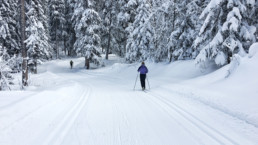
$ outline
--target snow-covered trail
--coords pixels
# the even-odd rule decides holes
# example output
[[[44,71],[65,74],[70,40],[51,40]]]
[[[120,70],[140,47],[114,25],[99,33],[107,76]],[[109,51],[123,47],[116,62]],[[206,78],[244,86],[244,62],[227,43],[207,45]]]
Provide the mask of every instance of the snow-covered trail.
[[[0,144],[7,145],[169,145],[173,144],[188,145],[253,145],[258,144],[258,139],[254,137],[258,134],[258,128],[234,117],[218,109],[210,107],[209,105],[186,96],[181,95],[180,89],[173,88],[173,91],[166,87],[152,84],[154,88],[145,92],[139,90],[139,85],[134,92],[133,87],[135,79],[134,73],[121,73],[121,70],[115,71],[109,71],[115,68],[107,68],[99,70],[85,71],[64,69],[67,71],[53,71],[64,66],[60,62],[60,65],[55,66],[48,71],[61,82],[57,83],[57,87],[37,93],[29,93],[22,99],[0,106]],[[156,77],[152,82],[159,81]],[[134,66],[130,66],[134,70]],[[161,81],[160,84],[165,83]]]

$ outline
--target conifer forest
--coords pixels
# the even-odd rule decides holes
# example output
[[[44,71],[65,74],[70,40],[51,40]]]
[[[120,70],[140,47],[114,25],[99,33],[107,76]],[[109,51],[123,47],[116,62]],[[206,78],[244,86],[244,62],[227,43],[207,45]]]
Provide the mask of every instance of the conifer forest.
[[[21,72],[22,86],[28,85],[28,73],[37,74],[37,66],[44,62],[65,57],[85,57],[85,68],[90,68],[89,64],[103,65],[102,60],[109,59],[109,54],[114,54],[125,59],[126,63],[133,63],[148,60],[156,63],[163,62],[173,62],[179,60],[195,60],[196,64],[202,67],[209,65],[214,64],[220,67],[230,63],[234,58],[242,57],[248,54],[250,46],[258,40],[258,0],[18,0],[0,0],[0,90],[8,90],[9,86],[13,84],[12,74]]]
[[[0,0],[0,145],[258,145],[258,0]]]

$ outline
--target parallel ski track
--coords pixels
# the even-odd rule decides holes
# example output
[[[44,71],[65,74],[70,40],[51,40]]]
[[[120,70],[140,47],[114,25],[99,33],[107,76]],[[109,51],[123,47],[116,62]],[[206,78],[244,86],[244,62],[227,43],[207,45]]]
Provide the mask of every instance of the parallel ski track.
[[[258,125],[254,123],[251,121],[247,120],[244,116],[240,115],[237,113],[236,112],[225,109],[222,108],[217,106],[216,104],[208,102],[204,100],[195,98],[196,97],[190,97],[188,96],[193,94],[188,94],[180,91],[176,91],[172,90],[171,92],[175,94],[177,94],[181,96],[183,96],[190,99],[197,101],[210,107],[214,109],[222,112],[228,115],[244,122],[250,125],[256,127],[254,128],[258,128]]]
[[[91,93],[92,93],[90,86],[87,87],[90,89],[85,90],[82,94],[79,99],[74,106],[70,109],[59,123],[51,132],[42,144],[43,145],[61,145],[64,139],[76,120],[83,109],[86,106]]]
[[[113,101],[113,112],[117,114],[118,126],[118,139],[117,143],[120,145],[126,144],[124,143],[126,142],[127,144],[134,145],[136,144],[140,141],[137,139],[141,138],[138,132],[132,132],[132,125],[129,120],[127,112],[119,107],[121,104],[120,105],[116,102],[118,101]],[[127,103],[124,99],[121,103],[125,104]],[[141,145],[146,145],[142,139]],[[128,97],[128,99],[130,99],[131,102],[132,100],[132,98]],[[140,106],[140,104],[136,105],[139,106]],[[113,97],[112,99],[114,99]],[[125,129],[126,128],[128,129]]]
[[[239,145],[239,144],[235,142],[235,141],[228,137],[224,134],[212,127],[197,117],[181,107],[174,102],[163,97],[159,95],[152,92],[148,92],[147,94],[148,96],[152,96],[152,100],[150,97],[149,99],[154,103],[161,107],[163,106],[158,103],[161,103],[167,106],[171,111],[175,112],[184,119],[191,124],[204,133],[216,142],[221,145]],[[170,112],[163,108],[173,120],[175,117],[174,118]],[[185,128],[187,127],[182,126]],[[146,98],[148,98],[147,96]]]
[[[41,105],[35,108],[35,109],[28,112],[23,115],[12,121],[8,124],[2,128],[0,128],[3,131],[5,131],[16,125],[19,122],[23,121],[27,119],[33,115],[33,113],[35,113],[41,109],[44,109],[48,104],[52,104],[58,102],[64,98],[59,98],[53,101],[54,100],[51,100],[49,101],[43,105]],[[20,102],[20,103],[27,100],[29,98],[33,98],[31,97],[32,96],[28,97],[18,102]]]

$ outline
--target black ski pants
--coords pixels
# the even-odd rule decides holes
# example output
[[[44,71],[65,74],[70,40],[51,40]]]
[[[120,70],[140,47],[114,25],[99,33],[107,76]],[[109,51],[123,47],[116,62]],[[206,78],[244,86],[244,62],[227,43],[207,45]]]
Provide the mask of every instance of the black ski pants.
[[[145,84],[146,74],[140,74],[140,79],[142,88],[145,88]]]

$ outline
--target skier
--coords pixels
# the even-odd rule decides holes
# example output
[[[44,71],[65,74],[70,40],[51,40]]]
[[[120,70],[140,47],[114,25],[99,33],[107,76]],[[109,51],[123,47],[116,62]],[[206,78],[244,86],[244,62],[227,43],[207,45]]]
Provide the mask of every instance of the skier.
[[[73,67],[73,61],[71,59],[70,64],[71,70]]]
[[[146,67],[144,62],[142,62],[142,65],[138,68],[138,72],[140,72],[140,78],[142,89],[143,90],[145,90],[145,85],[146,73],[148,73],[148,71],[147,67]]]

